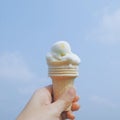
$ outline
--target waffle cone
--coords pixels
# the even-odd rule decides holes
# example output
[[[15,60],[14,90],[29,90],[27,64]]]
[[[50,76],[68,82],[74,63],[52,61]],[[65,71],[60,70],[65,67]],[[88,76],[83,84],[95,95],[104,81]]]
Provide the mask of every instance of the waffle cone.
[[[78,76],[79,75],[78,70],[78,66],[56,66],[58,67],[53,66],[49,66],[48,72],[49,76]]]
[[[52,65],[49,66],[48,71],[49,76],[52,78],[53,88],[53,93],[54,101],[55,101],[61,97],[61,96],[66,90],[67,89],[72,86],[74,85],[74,80],[78,75],[78,67],[77,65],[73,65],[71,66],[67,64],[68,65],[63,65],[66,63],[62,64],[60,67],[60,63],[58,66]],[[71,110],[71,106],[69,107],[67,107],[69,108],[64,111],[68,111]]]
[[[53,85],[53,89],[54,101],[55,101],[60,98],[65,91],[70,87],[74,85],[74,78],[75,80],[76,76],[64,76],[60,75],[62,76],[51,76]],[[71,110],[71,106],[70,106],[64,111],[68,111]]]

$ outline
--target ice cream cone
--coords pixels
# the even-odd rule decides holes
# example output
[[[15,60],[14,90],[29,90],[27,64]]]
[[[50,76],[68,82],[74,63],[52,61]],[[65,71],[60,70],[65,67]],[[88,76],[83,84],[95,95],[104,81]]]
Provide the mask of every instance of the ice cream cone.
[[[53,45],[50,52],[48,53],[46,59],[47,57],[48,70],[48,74],[52,79],[53,87],[53,91],[54,101],[55,101],[61,97],[61,96],[66,90],[67,89],[72,86],[73,86],[74,82],[74,79],[79,75],[78,72],[78,68],[80,61],[80,59],[76,54],[72,53],[70,45],[65,41],[60,41],[53,44]],[[70,107],[69,107],[69,108],[65,110],[67,111],[71,109]]]
[[[64,66],[60,67],[57,67],[53,68],[55,67],[50,67],[49,70],[49,76],[51,77],[53,85],[53,93],[54,101],[55,101],[60,98],[60,97],[68,88],[72,86],[73,88],[74,84],[74,81],[75,79],[78,75],[78,68],[76,66],[72,68],[67,67],[69,66],[64,67],[66,66],[62,67]],[[71,105],[65,110],[66,111],[72,110],[71,109]]]

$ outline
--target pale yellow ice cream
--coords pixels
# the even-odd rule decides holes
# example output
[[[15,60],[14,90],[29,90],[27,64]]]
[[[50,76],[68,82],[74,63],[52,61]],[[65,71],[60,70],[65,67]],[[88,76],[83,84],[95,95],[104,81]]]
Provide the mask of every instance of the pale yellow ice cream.
[[[71,51],[71,47],[70,47],[69,43],[68,43],[65,41],[58,41],[60,42],[56,42],[55,45],[54,43],[51,49],[50,53],[47,54],[47,61],[48,65],[54,67],[58,67],[58,66],[60,67],[68,65],[66,66],[70,68],[71,68],[79,65],[80,62],[80,58],[75,54]]]

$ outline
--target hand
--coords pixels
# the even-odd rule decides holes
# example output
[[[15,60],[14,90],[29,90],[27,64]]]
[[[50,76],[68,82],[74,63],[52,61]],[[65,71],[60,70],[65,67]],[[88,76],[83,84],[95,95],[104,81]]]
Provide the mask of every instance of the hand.
[[[53,102],[53,100],[52,93],[53,95],[52,85],[36,90],[32,97],[26,106],[17,118],[17,120],[63,120],[67,118],[73,120],[75,117],[72,112],[73,111],[75,111],[79,109],[79,104],[77,102],[79,99],[79,97],[77,96],[74,88],[70,88],[55,102]],[[65,110],[72,102],[72,110],[67,112],[64,112]]]

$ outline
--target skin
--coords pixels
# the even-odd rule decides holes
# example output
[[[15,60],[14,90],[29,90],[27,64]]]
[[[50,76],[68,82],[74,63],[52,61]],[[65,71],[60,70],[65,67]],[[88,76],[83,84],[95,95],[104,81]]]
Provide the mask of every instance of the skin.
[[[19,115],[16,120],[63,120],[67,119],[74,120],[75,118],[73,111],[75,111],[79,110],[80,107],[78,103],[79,98],[76,94],[76,92],[74,88],[72,88],[72,87],[67,90],[66,91],[58,100],[54,102],[53,100],[52,93],[53,95],[52,85],[36,90],[35,92],[25,107]],[[69,111],[65,112],[66,108],[68,108],[72,103],[71,111]]]

